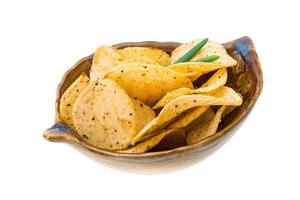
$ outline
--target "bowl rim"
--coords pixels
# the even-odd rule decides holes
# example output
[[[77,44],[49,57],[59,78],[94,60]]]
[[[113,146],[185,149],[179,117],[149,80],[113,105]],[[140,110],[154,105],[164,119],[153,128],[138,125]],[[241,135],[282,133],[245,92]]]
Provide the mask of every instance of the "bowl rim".
[[[246,58],[250,57],[250,62],[255,62],[250,65],[251,67],[255,67],[257,72],[256,75],[257,83],[255,88],[255,92],[248,106],[244,111],[239,113],[231,122],[230,124],[221,130],[197,143],[180,147],[174,149],[154,152],[138,153],[125,153],[109,151],[102,149],[100,149],[88,144],[77,138],[73,131],[60,122],[59,117],[58,109],[56,104],[56,112],[55,124],[44,132],[43,137],[50,141],[65,141],[85,148],[100,155],[112,157],[137,159],[144,158],[163,157],[172,154],[177,154],[196,150],[199,151],[204,151],[209,148],[218,144],[218,141],[222,141],[222,138],[227,137],[232,129],[242,122],[254,106],[262,90],[263,84],[263,77],[261,67],[253,42],[249,37],[246,36],[223,44],[226,47],[233,47],[233,49],[239,51],[244,60],[248,62]],[[112,46],[118,49],[130,46],[145,46],[158,47],[162,49],[166,48],[165,51],[168,51],[167,47],[171,45],[178,46],[182,43],[174,42],[141,41],[143,42],[132,42],[120,43]],[[69,73],[75,69],[79,65],[87,60],[91,61],[93,54],[90,55],[81,59],[76,63],[67,71],[65,73],[57,89],[56,103],[60,100],[59,98],[60,90],[66,79]],[[55,128],[56,125],[64,127],[62,128]]]

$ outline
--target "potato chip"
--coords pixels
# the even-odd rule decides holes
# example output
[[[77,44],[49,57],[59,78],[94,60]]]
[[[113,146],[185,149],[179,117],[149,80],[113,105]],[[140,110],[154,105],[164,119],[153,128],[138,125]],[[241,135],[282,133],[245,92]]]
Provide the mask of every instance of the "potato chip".
[[[176,129],[182,128],[188,125],[189,124],[204,113],[209,107],[210,106],[199,106],[201,107],[192,108],[192,109],[187,111],[181,115],[179,119],[178,119],[174,122],[168,126],[168,128],[172,128]]]
[[[220,56],[220,58],[210,63],[216,64],[220,64],[224,67],[228,67],[236,65],[237,63],[233,58],[229,56],[226,50],[222,44],[209,40],[206,44],[190,61],[195,60],[199,58],[208,57],[206,56],[216,55]],[[203,39],[198,39],[200,40],[195,40],[181,45],[174,50],[173,51],[171,55],[171,63],[173,63],[176,61],[183,55],[199,42]]]
[[[113,81],[104,79],[106,80],[102,80],[92,81],[80,94],[75,102],[72,114],[77,133],[81,136],[83,140],[98,148],[109,150],[121,150],[127,148],[133,138],[136,134],[138,130],[146,124],[137,124],[142,122],[146,123],[150,118],[147,117],[141,120],[137,118],[142,116],[139,112],[152,112],[149,110],[142,107],[143,111],[136,111],[139,107],[134,105],[131,98],[127,95],[123,89]],[[144,114],[150,116],[154,113],[149,114]]]
[[[184,87],[193,88],[191,81],[186,77],[165,67],[154,65],[139,63],[126,63],[119,65],[106,75],[106,78],[113,80],[119,84],[131,97],[136,98],[140,100],[146,104],[151,106],[169,92],[179,88]]]
[[[102,79],[106,73],[112,69],[121,61],[122,61],[122,56],[117,50],[110,46],[102,46],[98,48],[97,48],[94,54],[93,61],[90,72],[90,78],[91,80]]]
[[[242,99],[233,89],[223,86],[213,91],[205,94],[207,95],[200,94],[188,95],[184,95],[177,98],[166,104],[157,117],[145,126],[134,138],[131,143],[132,145],[139,141],[146,140],[149,136],[153,136],[150,134],[169,125],[177,117],[185,111],[192,108],[200,106],[217,105],[233,105],[237,106],[242,104]]]
[[[75,130],[72,117],[72,110],[75,102],[79,94],[88,84],[89,80],[88,76],[84,73],[82,73],[69,87],[64,93],[61,98],[60,101],[60,115],[62,119],[63,122],[69,127],[74,130]]]
[[[222,114],[225,109],[226,106],[222,106],[217,112],[217,113],[212,115],[212,114],[208,112],[203,114],[203,116],[201,116],[198,122],[197,126],[193,127],[193,129],[189,132],[187,132],[187,143],[188,145],[196,143],[216,133],[219,123],[221,119]]]
[[[159,49],[148,47],[128,47],[118,51],[121,53],[125,60],[139,58],[137,59],[144,58],[149,58],[155,61],[161,65],[165,66],[170,64],[170,56],[165,52]]]
[[[157,102],[155,106],[153,106],[153,109],[157,109],[162,107],[166,105],[166,104],[174,99],[178,98],[179,96],[191,94],[199,94],[204,92],[208,92],[218,88],[219,87],[225,85],[227,80],[227,70],[223,68],[221,69],[220,69],[213,75],[211,77],[208,81],[203,84],[200,88],[192,90],[193,89],[185,88],[180,88],[176,90],[169,92],[161,99]]]
[[[165,129],[160,131],[154,136],[144,141],[137,144],[136,145],[125,150],[120,151],[120,152],[125,153],[142,153],[146,152],[154,147],[158,144],[159,144],[162,139],[168,135],[180,130],[170,129]]]

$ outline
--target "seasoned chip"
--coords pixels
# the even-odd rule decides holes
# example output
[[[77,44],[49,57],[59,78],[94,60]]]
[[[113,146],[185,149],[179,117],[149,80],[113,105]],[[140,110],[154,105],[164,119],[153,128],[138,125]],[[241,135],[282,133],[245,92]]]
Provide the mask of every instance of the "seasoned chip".
[[[141,120],[137,118],[141,116],[140,112],[147,112],[151,113],[146,115],[153,116],[153,111],[143,108],[143,111],[139,111],[137,106],[134,105],[131,98],[127,95],[123,89],[114,82],[110,80],[97,80],[90,83],[79,95],[74,105],[72,116],[73,116],[74,124],[78,133],[82,138],[82,139],[96,147],[109,150],[119,150],[127,148],[139,129],[146,124],[136,124],[139,123],[146,123],[152,117],[147,117]]]
[[[175,62],[186,53],[191,49],[198,43],[203,40],[199,39],[196,39],[198,40],[194,40],[190,42],[182,44],[183,45],[180,45],[171,52],[171,56],[170,59],[171,63],[174,63]],[[203,49],[205,47],[204,45]]]
[[[157,102],[155,106],[153,106],[153,109],[157,109],[162,107],[174,99],[178,98],[179,96],[191,94],[200,94],[202,93],[211,91],[216,89],[220,87],[221,86],[225,85],[225,84],[227,80],[227,70],[223,68],[224,69],[219,69],[212,77],[199,88],[194,90],[187,88],[180,88],[176,90],[169,92],[161,99]]]
[[[130,144],[135,144],[136,142],[144,140],[153,135],[152,133],[167,126],[172,122],[181,114],[188,109],[200,106],[217,105],[237,105],[235,106],[241,105],[242,99],[234,90],[225,86],[223,86],[213,91],[205,94],[207,95],[200,94],[188,95],[184,95],[177,98],[166,104],[157,117],[145,126],[134,138]]]
[[[155,61],[155,60],[145,57],[135,57],[137,58],[132,58],[124,61],[121,63],[137,63],[150,64],[159,65],[158,62]]]
[[[63,122],[69,127],[74,130],[75,130],[72,117],[72,110],[75,102],[77,98],[80,93],[88,84],[89,79],[87,75],[84,73],[83,73],[75,80],[69,88],[65,91],[60,100],[60,116]]]
[[[127,63],[119,65],[106,75],[106,78],[113,80],[119,84],[131,97],[136,98],[140,100],[146,104],[151,106],[168,92],[172,91],[179,88],[184,87],[193,88],[191,81],[186,77],[178,73],[167,68],[156,65],[145,64],[141,63]]]
[[[167,93],[164,97],[159,100],[153,107],[153,109],[157,109],[162,107],[164,106],[171,101],[181,96],[186,95],[192,94],[193,90],[192,89],[183,87],[184,88],[180,88]]]
[[[136,145],[125,150],[120,151],[120,152],[125,153],[142,153],[146,152],[154,147],[158,144],[159,144],[162,139],[168,135],[181,130],[169,129],[164,129],[166,130],[162,130],[157,133],[156,134],[156,135],[144,141],[137,144]]]
[[[198,79],[203,75],[209,72],[199,72],[195,71],[197,72],[185,73],[184,74],[185,76],[189,78],[192,82],[194,82]],[[174,71],[176,71],[175,69]]]
[[[185,62],[183,63],[173,64],[168,66],[168,68],[179,73],[183,74],[191,79],[191,81],[194,81],[202,75],[209,72],[219,69],[223,68],[225,67],[219,64],[210,63],[200,62]]]
[[[228,67],[236,65],[236,61],[231,57],[228,54],[226,50],[222,44],[209,40],[203,48],[191,59],[192,61],[201,58],[213,55],[217,55],[221,57],[220,58],[210,63],[216,64],[220,64],[224,67]],[[199,40],[195,40],[181,45],[174,50],[173,51],[171,55],[171,63],[173,63],[176,61],[183,55],[191,49],[199,42],[202,40],[200,38]]]
[[[230,56],[228,54],[226,50],[222,44],[212,41],[208,41],[204,48],[199,51],[192,59],[192,61],[197,59],[213,55],[217,55],[221,57],[211,63],[219,64],[223,65],[225,67],[231,67],[236,65],[237,63],[237,61]]]
[[[130,47],[119,50],[119,51],[123,56],[125,60],[139,58],[137,59],[143,58],[147,58],[151,59],[155,61],[159,64],[165,66],[169,64],[170,64],[170,56],[165,52],[159,49],[147,47]]]
[[[90,79],[93,80],[102,79],[106,73],[112,69],[122,60],[122,56],[117,50],[110,46],[102,46],[98,48],[97,48],[94,54],[93,61],[90,72]]]
[[[148,106],[144,104],[144,103],[137,99],[132,99],[133,106],[136,116],[136,130],[137,132],[141,131],[142,128],[152,120],[155,118],[155,112]]]
[[[207,112],[202,115],[197,123],[197,125],[189,132],[187,132],[187,143],[188,145],[196,143],[206,138],[207,137],[212,135],[216,133],[219,123],[221,119],[222,114],[225,109],[225,106],[222,106],[217,112],[216,114],[212,114],[211,112]]]
[[[201,116],[196,119],[191,123],[188,126],[184,127],[184,130],[186,134],[187,134],[198,128],[199,126],[203,126],[201,124],[205,123],[209,123],[213,118],[215,115],[215,113],[211,107],[209,107]]]
[[[168,126],[168,128],[172,128],[176,129],[182,128],[186,126],[192,122],[197,118],[203,114],[209,107],[210,106],[199,106],[201,107],[192,108],[192,109],[187,111],[181,115],[179,119],[178,119],[174,122]]]
[[[226,84],[227,78],[227,69],[225,68],[221,68],[223,69],[219,69],[216,73],[215,72],[212,76],[208,81],[203,84],[200,88],[196,89],[197,93],[209,92],[218,88]]]
[[[210,96],[212,97],[221,98],[230,99],[229,102],[236,102],[233,104],[223,104],[221,105],[226,105],[239,106],[242,101],[242,100],[241,96],[237,93],[231,88],[226,86],[222,86],[218,88],[209,92],[201,93],[204,95]]]

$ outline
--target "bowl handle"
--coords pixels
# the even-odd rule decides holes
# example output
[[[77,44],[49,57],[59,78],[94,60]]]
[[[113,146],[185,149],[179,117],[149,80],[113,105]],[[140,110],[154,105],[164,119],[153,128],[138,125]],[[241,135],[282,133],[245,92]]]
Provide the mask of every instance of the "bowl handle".
[[[58,122],[59,123],[56,123],[51,127],[46,130],[43,135],[45,139],[49,140],[50,141],[65,141],[78,144],[80,142],[77,136],[76,137],[76,133],[69,128],[63,124]]]

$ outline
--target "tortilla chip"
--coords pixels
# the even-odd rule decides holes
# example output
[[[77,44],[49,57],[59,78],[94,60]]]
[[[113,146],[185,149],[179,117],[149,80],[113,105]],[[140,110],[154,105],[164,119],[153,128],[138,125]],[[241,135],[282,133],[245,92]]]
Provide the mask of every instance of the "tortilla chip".
[[[90,72],[90,79],[92,80],[103,79],[103,78],[107,72],[114,68],[121,60],[122,62],[122,56],[117,50],[110,46],[102,46],[98,48],[97,48],[94,54],[93,61]]]
[[[73,106],[77,98],[80,93],[88,84],[89,80],[88,76],[84,73],[82,73],[67,89],[62,96],[60,100],[60,106],[59,110],[60,112],[60,116],[63,122],[69,127],[74,130],[76,130],[75,129],[72,117],[72,112]]]
[[[201,107],[192,108],[192,109],[187,111],[181,115],[179,119],[178,119],[174,122],[168,126],[168,128],[172,128],[176,129],[182,128],[186,126],[192,122],[204,113],[209,107],[210,106],[199,106]]]
[[[227,78],[227,69],[225,68],[221,68],[223,69],[220,69],[212,75],[212,76],[207,82],[203,84],[200,88],[196,89],[197,93],[209,92],[218,88],[226,84]]]
[[[208,41],[204,48],[199,51],[192,59],[192,61],[197,59],[213,55],[217,55],[221,57],[211,63],[217,64],[220,64],[225,67],[231,67],[236,65],[237,63],[237,61],[230,56],[228,54],[226,50],[222,44],[212,41]]]
[[[179,96],[193,94],[200,94],[205,92],[209,92],[218,88],[226,84],[227,78],[227,70],[223,68],[221,69],[220,69],[206,82],[199,88],[194,90],[187,88],[180,88],[176,90],[172,91],[168,93],[161,99],[157,102],[155,106],[153,106],[153,109],[157,109],[162,107],[166,105],[166,104],[174,99],[178,98]]]
[[[196,80],[202,75],[209,72],[214,71],[218,69],[224,68],[224,66],[217,64],[205,62],[182,62],[184,63],[173,64],[168,66],[167,68],[168,68],[179,73],[183,74],[191,79],[191,81],[195,81]]]
[[[225,106],[222,106],[217,112],[216,114],[212,114],[209,112],[204,113],[200,118],[198,122],[197,126],[193,127],[193,129],[189,132],[187,132],[187,143],[188,145],[196,143],[216,133],[219,123],[221,119],[222,114],[225,109]]]
[[[190,42],[182,44],[183,45],[180,45],[171,52],[171,56],[170,58],[171,64],[175,62],[186,53],[191,49],[198,43],[203,40],[199,39],[200,40],[196,39],[198,40],[194,40]]]
[[[137,144],[136,145],[125,150],[120,151],[120,152],[125,153],[143,153],[148,151],[154,147],[158,144],[159,144],[162,139],[168,135],[177,131],[179,130],[171,129],[165,129],[160,131],[154,136],[144,141]]]
[[[185,73],[184,75],[189,78],[192,82],[194,82],[198,79],[203,75],[207,73],[210,73],[208,72],[199,72],[195,71],[197,72]]]
[[[171,101],[183,95],[188,95],[193,93],[193,90],[189,88],[183,88],[185,87],[181,88],[180,88],[167,93],[164,97],[157,102],[153,107],[153,109],[158,109],[164,106]]]
[[[212,120],[215,114],[214,110],[212,108],[212,106],[210,107],[200,116],[187,126],[182,129],[184,130],[186,134],[196,129],[200,126],[201,126],[200,124],[205,122],[202,121],[206,121],[208,122]]]
[[[200,106],[217,105],[233,105],[237,106],[242,104],[242,99],[233,89],[223,86],[205,95],[201,94],[188,95],[184,95],[177,98],[166,104],[157,117],[145,126],[134,138],[131,143],[132,145],[139,141],[142,141],[153,135],[152,133],[167,126],[182,113],[187,110],[196,107]]]
[[[161,50],[156,48],[146,47],[129,47],[119,50],[120,54],[121,53],[125,60],[139,58],[149,58],[155,61],[159,64],[165,66],[170,64],[170,56],[165,52]]]
[[[136,58],[132,58],[124,61],[121,63],[137,63],[150,64],[159,65],[159,63],[152,59],[145,57],[134,57]]]
[[[132,99],[133,107],[135,111],[137,121],[136,124],[136,131],[139,132],[147,124],[155,118],[155,112],[149,107],[139,100],[137,99]]]
[[[242,100],[241,96],[237,93],[231,88],[226,86],[222,86],[218,88],[209,92],[201,93],[204,95],[205,95],[218,98],[223,98],[230,99],[234,102],[239,102],[238,105],[234,104],[231,105],[235,106],[239,106],[242,101]],[[225,105],[230,105],[231,104],[227,104]],[[226,104],[222,104],[224,105]]]
[[[119,84],[131,97],[136,98],[140,100],[147,105],[151,106],[169,92],[179,88],[184,87],[193,88],[191,81],[186,77],[165,67],[154,65],[139,63],[126,63],[119,65],[106,75],[106,78],[113,80]]]
[[[141,124],[137,125],[137,122],[141,123],[142,121],[146,122],[148,120],[141,120],[137,118],[140,117],[139,111],[137,111],[137,107],[133,105],[132,99],[128,96],[122,88],[114,82],[110,80],[98,80],[96,81],[92,81],[80,94],[75,102],[72,114],[77,133],[81,136],[84,141],[98,148],[109,150],[121,150],[127,148],[137,132],[137,129],[145,125],[145,124]],[[146,111],[147,109],[142,110]]]
[[[230,67],[235,65],[238,63],[230,56],[229,56],[226,50],[222,44],[209,40],[206,44],[190,61],[195,60],[199,58],[208,57],[206,56],[216,55],[220,56],[220,58],[210,63],[216,64],[220,64],[224,67]],[[194,40],[190,42],[181,45],[172,51],[171,55],[171,63],[172,63],[176,62],[179,58],[201,41],[203,39],[197,39],[199,40]]]

